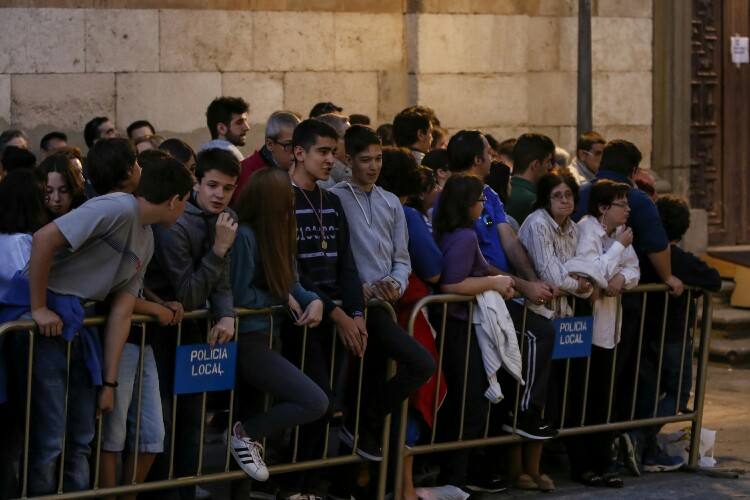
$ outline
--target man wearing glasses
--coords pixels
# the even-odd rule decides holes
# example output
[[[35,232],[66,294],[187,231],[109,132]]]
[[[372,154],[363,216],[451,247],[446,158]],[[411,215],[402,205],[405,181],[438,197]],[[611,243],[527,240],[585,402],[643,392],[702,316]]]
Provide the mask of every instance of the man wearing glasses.
[[[265,132],[265,142],[263,146],[241,162],[241,171],[236,190],[232,200],[233,205],[238,198],[244,186],[254,172],[265,167],[277,167],[289,172],[293,164],[292,136],[295,128],[300,122],[300,118],[292,112],[286,111],[275,111],[267,120]]]
[[[570,166],[570,170],[579,185],[592,181],[599,170],[603,152],[606,141],[601,135],[593,131],[582,133],[578,140],[576,152],[576,156]]]

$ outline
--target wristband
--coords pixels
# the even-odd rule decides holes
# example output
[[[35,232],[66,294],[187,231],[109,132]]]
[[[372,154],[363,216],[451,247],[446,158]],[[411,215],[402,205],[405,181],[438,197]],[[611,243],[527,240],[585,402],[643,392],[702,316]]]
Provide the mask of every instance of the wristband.
[[[355,311],[352,313],[352,317],[355,318],[360,317],[364,317],[364,313],[361,311]]]
[[[117,381],[113,382],[109,382],[103,379],[102,384],[105,387],[117,388],[118,387],[118,383]]]

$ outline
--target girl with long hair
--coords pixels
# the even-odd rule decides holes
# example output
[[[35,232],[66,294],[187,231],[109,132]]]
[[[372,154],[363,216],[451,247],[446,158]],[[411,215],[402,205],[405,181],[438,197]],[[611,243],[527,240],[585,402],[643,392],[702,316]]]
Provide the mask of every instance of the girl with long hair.
[[[299,283],[296,271],[296,221],[294,211],[294,195],[287,173],[275,168],[263,168],[253,175],[241,195],[237,209],[239,225],[231,262],[231,280],[236,307],[261,308],[287,304],[296,325],[314,327],[322,321],[323,303],[317,295],[304,289]],[[271,336],[276,335],[278,322],[271,322],[266,315],[252,315],[241,318],[239,323],[237,376],[242,385],[271,395],[276,403],[266,411],[246,416],[242,421],[236,420],[232,428],[231,452],[242,469],[256,480],[265,481],[269,475],[263,461],[260,441],[272,433],[319,419],[328,409],[328,398],[318,385],[293,364],[272,348]]]
[[[74,162],[75,158],[66,151],[60,151],[52,154],[43,160],[39,167],[45,186],[45,205],[52,218],[58,217],[81,205],[85,200],[84,188],[85,184],[81,171]]]

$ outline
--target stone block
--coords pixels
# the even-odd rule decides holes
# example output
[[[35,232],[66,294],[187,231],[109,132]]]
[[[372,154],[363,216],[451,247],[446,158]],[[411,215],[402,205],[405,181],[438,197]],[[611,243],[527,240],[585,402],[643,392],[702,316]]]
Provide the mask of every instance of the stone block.
[[[314,11],[323,12],[353,12],[376,13],[400,13],[403,9],[403,0],[347,0],[343,1],[339,0],[225,0],[233,3],[250,2],[254,10],[261,11],[285,11],[308,12]]]
[[[86,9],[86,72],[154,71],[159,71],[159,29],[158,10],[113,9]]]
[[[528,122],[537,125],[576,125],[576,113],[577,77],[575,72],[542,72],[542,73],[528,73]]]
[[[523,133],[532,133],[544,135],[550,138],[555,144],[557,147],[559,140],[559,132],[560,127],[550,126],[542,126],[531,123],[526,129]]]
[[[593,117],[595,125],[652,125],[652,74],[648,72],[630,72],[624,73],[608,72],[595,72],[593,76]]]
[[[622,17],[649,18],[653,17],[653,0],[630,0],[626,1],[618,0],[597,0],[597,7],[595,13],[597,16],[610,17]]]
[[[548,16],[558,17],[575,16],[578,12],[578,2],[575,0],[538,0],[534,1],[527,1],[527,12],[529,15]]]
[[[526,71],[526,35],[528,16],[467,15],[453,15],[425,14],[418,17],[418,47],[414,70],[418,73],[507,73]]]
[[[114,74],[77,74],[13,75],[11,89],[13,116],[12,122],[21,128],[32,129],[39,127],[53,127],[57,129],[67,129],[82,130],[86,122],[96,116],[107,116],[114,117],[115,107],[115,79]]]
[[[255,52],[255,69],[265,71],[304,71],[308,70],[323,71],[334,69],[334,46],[336,38],[332,13],[286,12],[258,12],[253,15],[253,46],[257,48]]]
[[[382,71],[378,73],[378,115],[371,117],[378,125],[384,123],[392,123],[394,116],[416,100],[416,87],[417,76],[408,74],[404,71]]]
[[[332,101],[343,108],[345,114],[360,113],[375,118],[378,112],[378,75],[374,72],[360,72],[356,73],[342,72],[291,72],[285,74],[284,96],[285,108],[299,113],[306,117],[314,104],[323,101]]]
[[[567,71],[577,71],[578,59],[578,27],[577,18],[566,17],[558,19],[559,27],[559,45],[558,49],[559,61],[559,69]]]
[[[680,244],[683,249],[697,255],[702,255],[706,253],[708,249],[708,221],[707,212],[703,209],[690,209],[690,225]]]
[[[426,13],[455,14],[486,14],[509,15],[520,15],[525,14],[527,9],[526,0],[493,0],[489,1],[485,0],[407,0],[407,12]]]
[[[123,129],[130,123],[138,119],[149,119],[159,131],[180,132],[188,132],[205,127],[205,111],[209,103],[222,94],[221,75],[217,73],[126,73],[117,75],[117,126]]]
[[[527,46],[527,69],[530,71],[552,71],[565,68],[560,68],[560,20],[552,17],[540,17],[537,16],[529,18],[527,35],[528,39]]]
[[[526,127],[505,126],[503,127],[493,127],[483,128],[482,131],[483,133],[492,135],[499,142],[505,141],[505,140],[518,137],[524,133],[528,132],[530,130]],[[459,131],[457,129],[452,132]]]
[[[577,128],[574,126],[567,127],[559,127],[558,143],[557,141],[555,145],[563,148],[570,153],[571,159],[575,157],[576,152],[577,138]]]
[[[650,71],[652,67],[653,54],[652,37],[652,21],[648,19],[616,18],[612,17],[592,19],[592,66],[594,71]]]
[[[598,132],[608,141],[615,139],[623,139],[634,143],[640,150],[643,158],[641,163],[641,167],[646,168],[651,168],[652,140],[653,142],[651,125],[646,126],[602,125],[597,121],[597,116],[595,113],[594,118],[594,129]]]
[[[0,75],[0,128],[5,129],[10,125],[11,119],[11,75]]]
[[[249,104],[249,122],[255,124],[264,124],[272,112],[283,109],[284,101],[283,74],[279,73],[223,73],[222,78],[222,95],[243,97]]]
[[[160,12],[160,71],[251,71],[253,67],[253,13],[244,11],[200,10],[165,10]]]
[[[335,70],[360,71],[392,69],[401,67],[404,60],[405,52],[403,41],[404,37],[403,16],[399,14],[378,14],[338,13],[334,16],[335,44]]]
[[[520,126],[526,123],[528,113],[526,79],[526,74],[517,74],[513,75],[423,75],[418,82],[418,102],[433,107],[445,126],[451,128],[478,128],[504,126]]]
[[[48,9],[2,8],[0,18],[0,73],[74,73],[83,72],[85,67],[84,11],[71,9]]]

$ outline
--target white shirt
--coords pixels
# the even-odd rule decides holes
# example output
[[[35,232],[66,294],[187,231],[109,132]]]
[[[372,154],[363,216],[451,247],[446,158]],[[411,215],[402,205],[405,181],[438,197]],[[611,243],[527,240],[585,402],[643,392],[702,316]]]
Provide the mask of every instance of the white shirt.
[[[575,258],[565,264],[570,271],[588,275],[596,281],[599,287],[605,288],[609,280],[621,273],[625,280],[623,289],[630,289],[636,286],[640,278],[640,270],[637,256],[632,246],[625,247],[613,237],[626,230],[625,226],[618,227],[612,235],[608,235],[600,222],[589,214],[578,222],[579,237]],[[617,321],[617,311],[618,297],[601,296],[594,305],[594,313],[593,344],[603,348],[612,349],[619,341],[620,325]]]

